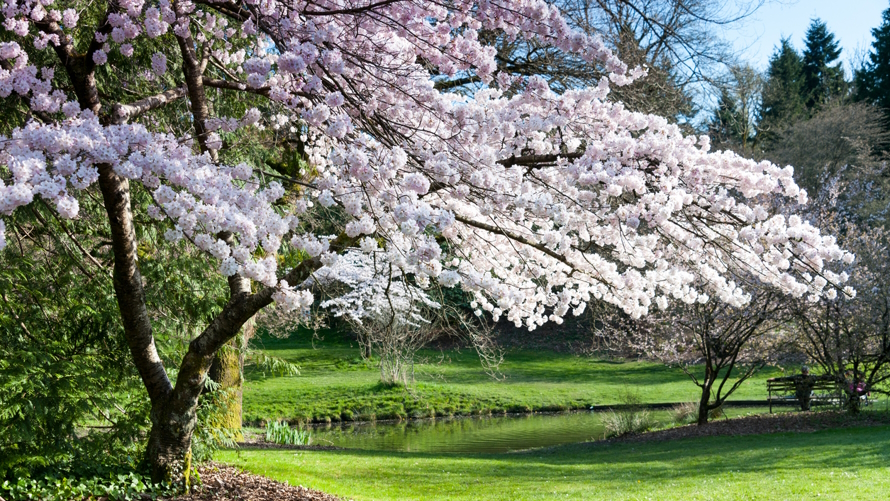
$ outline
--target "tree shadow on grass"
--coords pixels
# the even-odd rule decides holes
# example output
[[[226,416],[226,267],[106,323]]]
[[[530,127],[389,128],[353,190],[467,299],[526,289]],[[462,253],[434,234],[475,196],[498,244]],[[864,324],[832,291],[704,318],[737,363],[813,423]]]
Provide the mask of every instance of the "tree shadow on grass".
[[[327,454],[372,458],[374,464],[414,462],[430,463],[471,461],[482,464],[475,471],[489,480],[524,479],[561,479],[582,477],[588,482],[607,481],[631,472],[635,478],[645,478],[651,481],[666,481],[680,478],[689,479],[719,476],[731,473],[798,473],[802,470],[849,470],[885,468],[890,459],[890,426],[881,426],[803,433],[787,433],[733,437],[707,437],[646,444],[578,444],[507,454],[441,454],[350,450],[323,452]],[[432,481],[429,467],[413,468],[395,468],[388,473],[398,482]]]

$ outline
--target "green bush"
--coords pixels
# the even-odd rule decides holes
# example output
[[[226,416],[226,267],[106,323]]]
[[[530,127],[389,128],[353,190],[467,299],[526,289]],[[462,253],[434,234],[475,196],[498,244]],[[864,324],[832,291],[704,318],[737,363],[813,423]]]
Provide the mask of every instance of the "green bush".
[[[215,452],[222,448],[237,448],[240,430],[230,428],[226,419],[228,412],[229,392],[235,391],[221,388],[219,384],[213,381],[208,376],[205,380],[205,392],[202,396],[197,411],[197,420],[195,432],[192,441],[192,447],[193,459],[199,462],[212,460]]]
[[[66,477],[47,476],[36,479],[23,477],[14,482],[4,481],[0,485],[0,497],[8,501],[31,500],[38,499],[44,501],[63,501],[102,498],[112,501],[124,501],[145,499],[146,495],[153,499],[159,496],[174,494],[176,490],[170,485],[152,483],[147,477],[134,472],[111,474],[106,478],[100,477],[73,479]]]

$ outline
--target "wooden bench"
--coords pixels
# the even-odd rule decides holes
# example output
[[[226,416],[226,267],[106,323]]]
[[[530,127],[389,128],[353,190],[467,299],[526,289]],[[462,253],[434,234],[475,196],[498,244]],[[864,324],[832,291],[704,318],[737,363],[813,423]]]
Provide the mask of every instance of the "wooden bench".
[[[814,376],[809,376],[813,381],[812,391],[810,401],[814,404],[832,404],[839,405],[842,401],[842,390],[835,380],[831,376],[825,375]],[[797,382],[801,376],[788,376],[771,378],[767,380],[768,398],[771,414],[774,402],[787,402],[793,400],[797,401],[796,390]]]

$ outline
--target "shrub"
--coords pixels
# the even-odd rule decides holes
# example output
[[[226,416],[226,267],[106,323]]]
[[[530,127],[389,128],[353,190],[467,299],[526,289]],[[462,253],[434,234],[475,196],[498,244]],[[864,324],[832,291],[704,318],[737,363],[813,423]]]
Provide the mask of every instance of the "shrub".
[[[107,478],[98,476],[90,478],[72,478],[49,475],[37,479],[24,477],[18,479],[14,482],[4,481],[0,484],[0,499],[6,499],[10,501],[26,500],[61,501],[89,499],[106,499],[110,501],[120,501],[139,500],[149,498],[153,499],[158,496],[174,494],[176,490],[168,484],[154,484],[146,477],[135,472],[109,474]]]
[[[687,424],[696,422],[698,417],[699,405],[697,402],[686,402],[673,407],[672,412],[672,416],[675,422],[679,424]],[[717,419],[718,418],[726,416],[725,415],[722,405],[709,411],[708,416],[709,420]]]
[[[654,427],[655,423],[647,410],[623,410],[617,411],[611,410],[604,413],[603,418],[603,424],[605,428],[605,437],[608,438],[618,436],[622,436],[647,431]]]
[[[602,419],[605,430],[605,437],[622,436],[647,431],[653,428],[656,423],[652,418],[648,410],[643,408],[642,400],[639,394],[624,390],[619,395],[619,401],[624,405],[618,410],[611,410],[604,413]]]
[[[675,423],[682,424],[688,424],[696,421],[698,413],[698,403],[694,402],[686,402],[674,406],[672,410],[672,416]]]

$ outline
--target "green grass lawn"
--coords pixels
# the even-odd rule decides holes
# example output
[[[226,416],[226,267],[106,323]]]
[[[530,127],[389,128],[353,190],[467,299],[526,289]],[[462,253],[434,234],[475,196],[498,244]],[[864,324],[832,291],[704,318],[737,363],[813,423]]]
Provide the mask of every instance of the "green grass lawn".
[[[426,500],[430,499],[473,500],[603,499],[608,500],[763,500],[809,499],[866,500],[886,499],[890,490],[890,426],[828,430],[814,433],[710,437],[651,443],[617,444],[587,443],[499,455],[399,453],[372,451],[303,451],[283,450],[225,451],[218,456],[221,461],[295,485],[299,484],[355,500]]]
[[[361,360],[357,346],[350,346],[349,341],[330,331],[314,342],[310,333],[301,331],[286,339],[261,338],[257,345],[271,355],[283,358],[300,366],[301,375],[285,377],[265,377],[257,371],[247,371],[244,393],[244,418],[246,423],[282,418],[292,421],[328,421],[415,418],[438,416],[585,409],[593,404],[619,404],[622,390],[634,391],[647,403],[692,401],[697,399],[698,389],[680,369],[649,362],[616,362],[543,351],[514,351],[507,353],[501,366],[499,379],[492,378],[483,368],[474,350],[448,351],[422,350],[415,372],[416,384],[408,391],[400,387],[387,387],[379,384],[379,373],[374,364]],[[765,378],[778,375],[777,369],[767,369],[746,383],[733,395],[732,399],[766,399]]]

